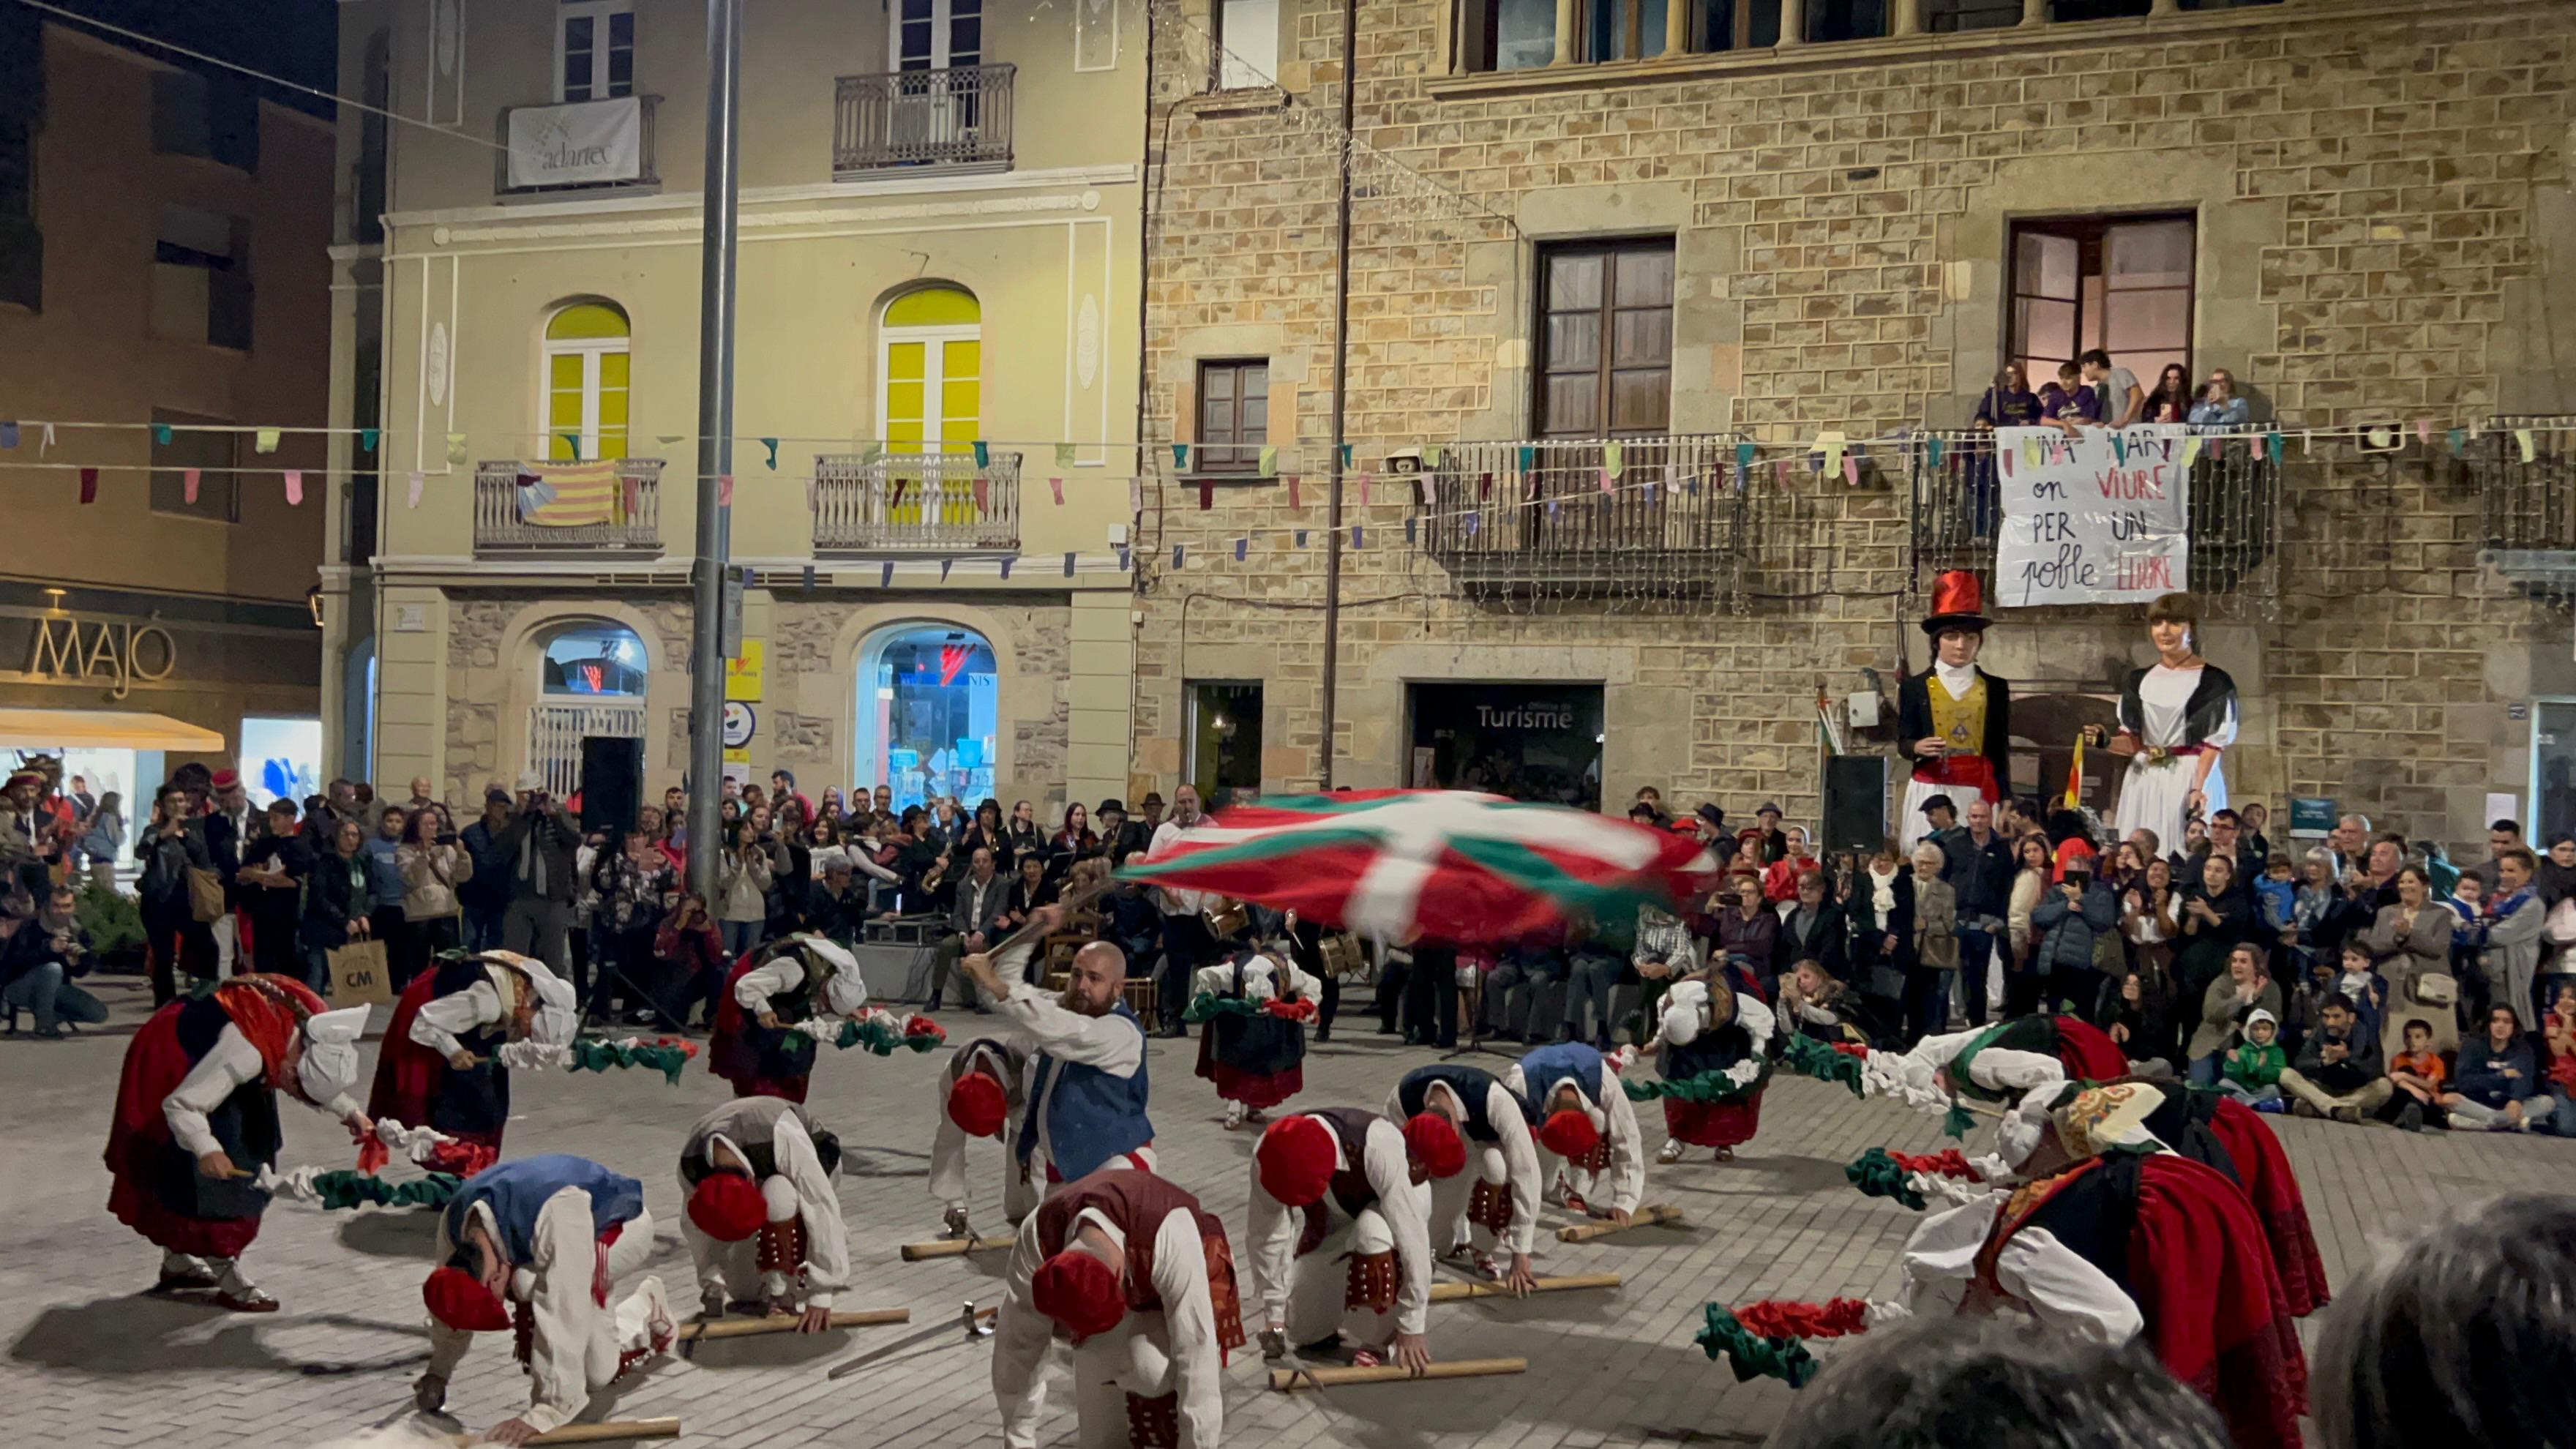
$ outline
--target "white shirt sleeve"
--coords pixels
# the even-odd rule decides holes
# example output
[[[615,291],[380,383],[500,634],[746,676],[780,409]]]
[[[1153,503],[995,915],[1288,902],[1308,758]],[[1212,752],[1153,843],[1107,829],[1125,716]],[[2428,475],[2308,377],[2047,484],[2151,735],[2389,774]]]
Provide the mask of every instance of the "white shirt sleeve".
[[[2143,1317],[2134,1301],[2109,1277],[2041,1228],[2026,1226],[2013,1233],[2002,1245],[1996,1260],[1996,1281],[2005,1291],[2028,1305],[2041,1323],[2055,1330],[2073,1332],[2113,1345],[2124,1343],[2143,1330]]]
[[[1645,1177],[1641,1133],[1633,1110],[1616,1073],[1606,1063],[1602,1069],[1601,1102],[1608,1125],[1607,1137],[1610,1150],[1610,1175],[1613,1186],[1611,1207],[1633,1213],[1641,1203]]]
[[[927,1191],[945,1207],[962,1209],[968,1202],[966,1158],[968,1139],[950,1116],[946,1104],[951,1087],[971,1065],[968,1049],[962,1048],[953,1054],[946,1068],[934,1080],[934,1137],[931,1145]]]
[[[1193,996],[1204,993],[1223,997],[1233,995],[1234,966],[1229,962],[1200,967],[1192,976],[1191,991]],[[1246,970],[1246,994],[1247,999],[1255,999],[1250,971]]]
[[[1928,1213],[1911,1232],[1901,1258],[1904,1279],[1901,1299],[1917,1315],[1944,1313],[1957,1307],[1974,1272],[1974,1261],[1989,1234],[2006,1195],[1988,1191],[1960,1205]]]
[[[2018,1095],[2040,1086],[2064,1082],[2065,1074],[2062,1062],[2053,1055],[1989,1047],[1978,1052],[1971,1060],[1968,1074],[1974,1084],[1990,1091],[2008,1091]]]
[[[1252,1297],[1263,1316],[1265,1331],[1285,1330],[1295,1248],[1302,1226],[1302,1212],[1279,1203],[1260,1183],[1256,1163],[1249,1198],[1249,1266],[1252,1279]]]
[[[1291,960],[1284,965],[1285,985],[1281,994],[1302,1000],[1313,1000],[1321,994],[1322,984],[1320,979],[1307,973]]]
[[[1500,1139],[1512,1201],[1513,1216],[1508,1235],[1508,1251],[1525,1255],[1533,1252],[1544,1183],[1534,1135],[1523,1117],[1518,1099],[1499,1083],[1487,1090],[1486,1117]]]
[[[574,1419],[588,1403],[591,1391],[587,1370],[593,1338],[609,1331],[608,1310],[596,1303],[590,1291],[598,1263],[590,1196],[584,1189],[564,1188],[548,1198],[537,1214],[531,1235],[531,1261],[527,1266],[535,1280],[529,1303],[535,1326],[531,1363],[531,1406],[517,1417],[545,1433]]]
[[[770,998],[794,989],[803,982],[806,973],[792,952],[787,952],[747,972],[734,983],[734,999],[744,1010],[755,1013],[768,1010]]]
[[[851,1263],[842,1211],[833,1182],[825,1171],[809,1133],[792,1114],[781,1114],[772,1133],[773,1161],[780,1174],[788,1179],[796,1191],[806,1239],[806,1257],[803,1265],[807,1290],[805,1302],[808,1308],[831,1309],[837,1293],[851,1285]]]
[[[460,1036],[501,1019],[501,1005],[497,992],[488,980],[477,982],[466,990],[435,997],[421,1005],[408,1031],[410,1041],[450,1057],[462,1048]]]
[[[236,1089],[262,1078],[266,1067],[255,1046],[234,1025],[226,1024],[213,1045],[172,1093],[166,1097],[162,1107],[174,1141],[194,1158],[221,1150],[209,1127],[209,1118]]]
[[[1037,1047],[1063,1062],[1086,1064],[1120,1078],[1132,1076],[1143,1063],[1144,1041],[1140,1027],[1131,1020],[1114,1014],[1091,1018],[1065,1009],[1058,1001],[1025,986],[1014,986],[1009,996],[996,1007],[1017,1027],[1028,1032]]]
[[[1399,1331],[1418,1335],[1426,1331],[1433,1263],[1429,1235],[1429,1198],[1426,1185],[1414,1184],[1401,1129],[1381,1119],[1370,1123],[1365,1140],[1363,1169],[1393,1236],[1402,1278],[1395,1314]]]
[[[1217,1449],[1222,1435],[1222,1364],[1202,1236],[1194,1214],[1178,1208],[1166,1216],[1156,1234],[1152,1282],[1165,1310],[1179,1420],[1178,1449]]]
[[[1044,1366],[1053,1338],[1053,1323],[1033,1307],[1033,1278],[1043,1261],[1036,1214],[1031,1214],[1019,1228],[1006,1274],[1004,1299],[998,1312],[991,1379],[1001,1418],[1005,1449],[1036,1449],[1036,1428],[1044,1413]]]

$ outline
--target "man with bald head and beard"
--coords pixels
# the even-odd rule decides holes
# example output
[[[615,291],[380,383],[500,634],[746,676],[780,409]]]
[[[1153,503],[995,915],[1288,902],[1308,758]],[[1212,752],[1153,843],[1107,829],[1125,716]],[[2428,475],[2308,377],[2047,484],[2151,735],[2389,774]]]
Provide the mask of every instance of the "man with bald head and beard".
[[[1016,942],[994,955],[974,954],[959,965],[1001,1015],[1030,1037],[1036,1049],[1029,1070],[1026,1115],[1015,1144],[1023,1169],[1051,1186],[1082,1178],[1104,1167],[1124,1165],[1151,1171],[1154,1167],[1143,1027],[1123,1000],[1127,959],[1117,945],[1096,941],[1082,948],[1073,959],[1064,993],[1054,998],[1020,980],[1027,955],[1061,924],[1063,909],[1052,905],[1036,911]]]

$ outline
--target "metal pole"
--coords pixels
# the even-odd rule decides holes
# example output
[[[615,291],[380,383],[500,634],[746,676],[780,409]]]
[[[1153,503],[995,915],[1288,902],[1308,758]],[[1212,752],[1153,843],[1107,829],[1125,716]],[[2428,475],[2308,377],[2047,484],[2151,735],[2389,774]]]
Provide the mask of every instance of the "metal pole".
[[[1353,193],[1353,128],[1355,115],[1357,0],[1346,0],[1342,38],[1343,69],[1340,120],[1331,438],[1323,651],[1321,681],[1319,789],[1330,791],[1334,786],[1334,759],[1337,722],[1338,653],[1344,506],[1344,451],[1346,428]]]
[[[688,816],[688,873],[693,889],[712,894],[717,873],[724,685],[723,586],[729,553],[729,507],[720,480],[731,474],[734,358],[740,0],[708,0],[708,77],[703,215],[696,522],[692,569],[693,601]]]

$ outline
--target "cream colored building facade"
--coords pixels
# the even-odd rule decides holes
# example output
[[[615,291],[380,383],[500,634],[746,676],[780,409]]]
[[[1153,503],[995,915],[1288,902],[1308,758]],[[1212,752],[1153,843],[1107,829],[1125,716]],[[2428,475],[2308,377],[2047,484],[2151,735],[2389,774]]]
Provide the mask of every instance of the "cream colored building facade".
[[[1108,1],[918,0],[895,8],[768,4],[747,12],[742,63],[740,256],[730,557],[743,572],[742,657],[728,693],[729,768],[763,779],[784,767],[810,795],[829,784],[1031,800],[1044,812],[1126,791],[1131,662],[1126,540],[1133,459],[1143,74],[1139,12]],[[454,801],[533,769],[567,789],[584,735],[641,735],[648,798],[681,781],[687,757],[705,52],[704,7],[682,3],[491,4],[470,0],[369,0],[342,8],[343,81],[447,132],[343,122],[350,231],[336,252],[335,409],[344,427],[380,426],[383,451],[351,561],[330,571],[329,668],[347,704],[334,723],[341,758],[381,782],[427,775]],[[604,482],[552,467],[606,460]]]

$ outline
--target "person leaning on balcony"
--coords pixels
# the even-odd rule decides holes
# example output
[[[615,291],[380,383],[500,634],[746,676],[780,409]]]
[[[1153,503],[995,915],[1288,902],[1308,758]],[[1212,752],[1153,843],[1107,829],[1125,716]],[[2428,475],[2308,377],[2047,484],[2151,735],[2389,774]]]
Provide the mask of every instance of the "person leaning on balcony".
[[[1982,397],[1973,419],[1973,425],[1981,429],[2031,425],[2040,418],[2040,398],[2029,389],[2024,371],[2020,363],[2007,363],[1996,375],[1993,383]]]
[[[2092,390],[2083,384],[2079,366],[2071,361],[2058,365],[2056,380],[2045,384],[2039,391],[2040,419],[2045,422],[2091,422],[2099,419],[2099,402]]]
[[[2193,426],[2214,427],[2242,427],[2250,421],[2250,409],[2247,400],[2237,394],[2233,374],[2224,369],[2214,369],[2203,389],[2203,396],[2192,405],[2187,419]]]
[[[2145,403],[2145,394],[2132,370],[2114,365],[2106,350],[2095,348],[2085,352],[2078,359],[2083,379],[2095,392],[2098,405],[2097,420],[2106,426],[2125,428],[2137,422]],[[2070,432],[2077,432],[2078,422],[2061,415],[2058,422]]]

